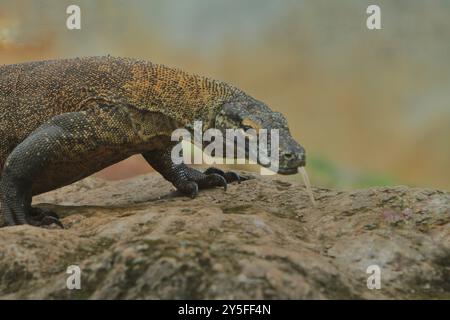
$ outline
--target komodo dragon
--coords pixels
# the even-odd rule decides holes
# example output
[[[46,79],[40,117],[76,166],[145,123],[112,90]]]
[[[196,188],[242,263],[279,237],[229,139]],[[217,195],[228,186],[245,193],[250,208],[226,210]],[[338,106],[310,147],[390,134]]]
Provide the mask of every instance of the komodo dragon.
[[[290,135],[286,120],[280,113],[271,111],[266,105],[228,84],[145,61],[125,58],[114,58],[108,56],[34,62],[0,66],[0,169],[2,173],[0,182],[1,208],[7,225],[29,224],[39,226],[54,224],[62,225],[55,213],[31,206],[31,197],[75,182],[134,154],[142,154],[149,164],[182,193],[195,198],[199,189],[225,185],[240,179],[239,175],[214,168],[202,172],[181,164],[173,164],[170,154],[174,144],[169,137],[175,128],[185,128],[191,131],[194,120],[202,121],[204,130],[215,127],[224,133],[226,128],[252,128],[279,129],[279,173],[289,174],[296,173],[298,167],[305,165],[305,151]]]

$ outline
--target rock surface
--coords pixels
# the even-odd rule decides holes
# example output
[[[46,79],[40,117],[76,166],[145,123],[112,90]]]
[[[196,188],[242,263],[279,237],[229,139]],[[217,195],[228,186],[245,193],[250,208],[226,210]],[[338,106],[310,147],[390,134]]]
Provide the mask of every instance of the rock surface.
[[[317,206],[313,208],[303,186],[278,177],[256,177],[239,185],[230,185],[227,192],[220,189],[202,191],[196,199],[180,197],[166,181],[155,173],[126,180],[111,182],[89,178],[70,186],[36,197],[34,202],[53,210],[61,216],[66,229],[47,229],[25,226],[0,228],[0,298],[122,299],[129,298],[172,299],[254,299],[415,298],[450,298],[450,193],[442,191],[401,187],[383,187],[346,192],[314,188]],[[67,269],[71,264],[81,267],[81,290],[66,289]],[[378,265],[381,271],[381,290],[368,290],[366,268],[371,265]]]

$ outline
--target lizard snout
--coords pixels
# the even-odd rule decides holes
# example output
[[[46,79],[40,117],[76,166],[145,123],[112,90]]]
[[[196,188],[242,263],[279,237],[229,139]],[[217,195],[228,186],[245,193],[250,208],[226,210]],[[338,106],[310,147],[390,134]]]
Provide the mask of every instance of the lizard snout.
[[[287,165],[287,167],[293,167],[297,168],[298,167],[305,166],[306,164],[306,157],[303,148],[301,152],[293,152],[289,151],[281,155],[282,159],[283,158]]]
[[[279,174],[294,174],[298,172],[298,167],[302,167],[306,165],[306,154],[305,149],[301,146],[293,139],[289,136],[290,137],[284,137],[284,139],[281,139],[279,158]]]

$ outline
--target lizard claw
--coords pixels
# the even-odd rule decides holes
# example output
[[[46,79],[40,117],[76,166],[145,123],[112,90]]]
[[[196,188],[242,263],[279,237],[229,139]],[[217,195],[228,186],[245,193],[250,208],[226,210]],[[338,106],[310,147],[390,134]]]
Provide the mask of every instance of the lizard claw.
[[[197,183],[192,181],[183,181],[177,185],[177,190],[193,199],[198,195],[198,192],[199,188]]]
[[[224,191],[227,191],[227,183],[226,179],[222,176],[220,176],[221,178],[222,179],[218,178],[218,183],[220,187],[221,185],[224,189]]]
[[[190,195],[190,196],[192,199],[196,198],[196,197],[198,194],[198,186],[194,181],[193,185]]]
[[[60,220],[57,214],[52,211],[35,207],[31,208],[31,212],[28,220],[30,224],[36,226],[45,227],[53,225],[56,225],[62,229],[64,229],[64,226]]]
[[[59,219],[52,216],[45,216],[41,221],[41,226],[49,226],[54,224],[55,225],[59,226],[61,229],[65,229],[63,224],[62,223]]]
[[[238,184],[240,184],[242,180],[244,180],[246,179],[240,176],[235,172],[231,171],[227,172],[225,172],[224,176],[227,181],[228,182],[232,182],[237,181]]]
[[[176,173],[184,172],[183,176],[176,176],[173,183],[179,192],[192,198],[196,197],[200,189],[207,189],[217,187],[223,187],[226,192],[227,190],[228,183],[237,181],[239,183],[248,179],[247,177],[243,177],[233,171],[225,172],[219,169],[212,167],[207,169],[203,172],[185,166],[184,168]]]
[[[203,173],[207,175],[216,174],[220,175],[225,178],[225,179],[228,183],[237,182],[239,184],[243,181],[247,180],[247,178],[241,176],[235,172],[231,171],[224,172],[224,171],[217,168],[211,167],[204,171],[205,172]]]
[[[199,181],[198,182],[199,187],[202,188],[206,188],[218,186],[223,187],[226,192],[227,188],[227,182],[225,178],[221,175],[216,173],[213,173],[206,175],[206,177]]]

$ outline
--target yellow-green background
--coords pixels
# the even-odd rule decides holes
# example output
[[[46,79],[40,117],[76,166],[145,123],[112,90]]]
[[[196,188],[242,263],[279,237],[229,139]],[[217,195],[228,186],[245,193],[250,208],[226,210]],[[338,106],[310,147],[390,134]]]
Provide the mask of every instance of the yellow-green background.
[[[314,184],[349,188],[362,186],[400,184],[450,189],[450,1],[398,0],[394,1],[332,0],[238,0],[75,1],[42,0],[33,1],[0,0],[0,64],[43,59],[107,54],[143,58],[233,83],[287,116],[293,135],[308,151],[308,168]],[[136,157],[101,174],[107,177],[120,178],[147,170],[147,166]],[[70,4],[79,4],[82,11],[82,31],[70,31],[65,28],[66,8]],[[369,4],[379,4],[382,11],[382,31],[369,31],[366,27],[366,9]]]

